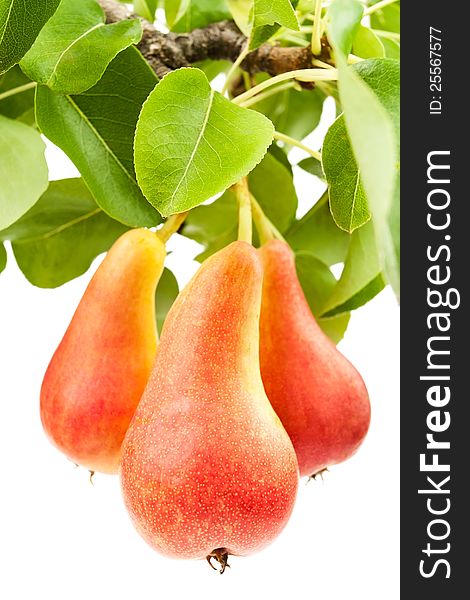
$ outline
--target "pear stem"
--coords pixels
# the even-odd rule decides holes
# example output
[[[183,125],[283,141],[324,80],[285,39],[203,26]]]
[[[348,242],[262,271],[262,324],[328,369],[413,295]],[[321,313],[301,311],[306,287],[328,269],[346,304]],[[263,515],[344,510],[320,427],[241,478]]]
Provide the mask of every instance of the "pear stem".
[[[254,196],[250,194],[253,216],[254,221],[258,232],[261,244],[264,244],[273,239],[278,239],[285,242],[286,240],[266,215]]]
[[[246,242],[250,244],[252,243],[252,224],[251,203],[250,194],[246,177],[243,177],[240,181],[234,184],[232,188],[237,198],[239,209],[239,217],[238,240]]]
[[[251,198],[253,218],[260,240],[261,244],[264,244],[271,240],[275,238],[271,223],[264,213],[260,206],[252,194]]]
[[[189,213],[189,210],[184,212],[172,215],[166,220],[161,228],[157,230],[156,234],[163,243],[167,242],[173,234],[177,232]]]

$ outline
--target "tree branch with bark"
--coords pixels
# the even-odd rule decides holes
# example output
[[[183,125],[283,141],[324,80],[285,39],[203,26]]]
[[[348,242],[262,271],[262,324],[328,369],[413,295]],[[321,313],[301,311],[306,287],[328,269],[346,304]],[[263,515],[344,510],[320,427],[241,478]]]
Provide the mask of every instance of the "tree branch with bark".
[[[235,61],[247,43],[247,39],[233,21],[224,21],[211,24],[204,28],[194,30],[185,34],[171,32],[163,33],[157,30],[154,25],[142,18],[143,36],[137,47],[160,78],[170,71],[182,67],[188,67],[195,63],[206,59]],[[289,71],[311,68],[313,56],[310,47],[283,47],[266,43],[247,55],[240,65],[241,69],[252,75],[258,72],[265,72],[272,76]],[[108,24],[137,16],[129,12],[126,6],[114,0],[98,0],[105,12]],[[327,41],[322,39],[322,50],[328,55]]]

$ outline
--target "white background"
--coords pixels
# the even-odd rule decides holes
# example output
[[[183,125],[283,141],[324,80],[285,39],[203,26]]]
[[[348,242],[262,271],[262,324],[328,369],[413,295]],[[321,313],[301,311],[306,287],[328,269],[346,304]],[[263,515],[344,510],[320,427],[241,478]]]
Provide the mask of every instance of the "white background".
[[[130,523],[121,500],[118,478],[96,474],[93,485],[89,484],[88,472],[71,464],[49,444],[41,428],[38,409],[41,380],[50,359],[101,256],[87,274],[55,290],[41,290],[29,285],[15,265],[10,251],[8,268],[0,277],[0,466],[0,597],[5,600],[100,600],[107,597],[115,600],[198,599],[307,598],[325,600],[396,600],[399,596],[399,385],[398,307],[389,287],[366,306],[354,312],[345,338],[339,347],[360,371],[368,387],[372,405],[372,424],[367,438],[355,457],[327,472],[324,481],[301,482],[295,511],[286,529],[270,547],[256,555],[242,558],[232,557],[231,567],[222,577],[202,561],[178,561],[159,556],[142,541]],[[198,245],[178,236],[169,243],[174,252],[167,262],[183,285],[198,266],[187,257],[197,255]],[[52,179],[74,176],[76,171],[55,148],[47,149]],[[302,213],[313,192],[314,178],[297,172]]]

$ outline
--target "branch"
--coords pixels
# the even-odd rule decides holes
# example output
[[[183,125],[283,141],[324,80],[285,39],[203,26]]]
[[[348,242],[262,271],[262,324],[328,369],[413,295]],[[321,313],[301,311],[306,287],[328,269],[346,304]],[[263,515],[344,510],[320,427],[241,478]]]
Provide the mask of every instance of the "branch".
[[[142,19],[143,35],[138,48],[160,78],[173,69],[190,66],[195,62],[207,59],[235,61],[246,44],[246,38],[232,21],[224,21],[211,24],[204,28],[194,30],[188,34],[166,33],[159,32],[149,21]],[[262,71],[274,76],[284,72],[312,67],[312,56],[310,48],[298,47],[282,47],[269,44],[265,44],[249,54],[241,64],[241,68],[251,74]],[[131,14],[125,5],[113,0],[97,0],[105,11],[108,24],[137,16]],[[323,47],[327,50],[325,40],[322,40]]]

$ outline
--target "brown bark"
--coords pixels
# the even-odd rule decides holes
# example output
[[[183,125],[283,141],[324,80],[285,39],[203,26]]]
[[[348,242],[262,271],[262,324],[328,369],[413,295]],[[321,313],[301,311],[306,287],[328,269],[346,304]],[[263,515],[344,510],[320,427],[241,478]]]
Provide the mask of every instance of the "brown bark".
[[[143,35],[138,47],[159,77],[176,68],[188,66],[198,61],[209,59],[235,61],[246,43],[246,38],[232,21],[224,21],[211,24],[202,29],[196,29],[187,34],[161,33],[150,23],[142,19]],[[262,71],[274,76],[284,72],[311,67],[312,54],[309,48],[291,47],[282,47],[266,43],[248,55],[241,65],[242,69],[251,74]],[[124,5],[114,0],[98,0],[105,12],[108,22],[116,22],[133,16]]]

